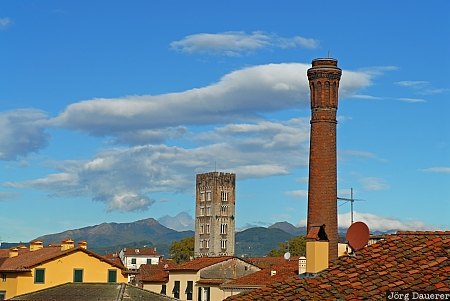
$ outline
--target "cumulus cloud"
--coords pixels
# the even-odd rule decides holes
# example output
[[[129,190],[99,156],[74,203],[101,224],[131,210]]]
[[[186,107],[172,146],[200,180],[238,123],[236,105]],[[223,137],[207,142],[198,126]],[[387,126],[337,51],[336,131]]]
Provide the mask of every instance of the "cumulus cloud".
[[[2,129],[0,132],[0,160],[14,160],[27,155],[30,153],[35,152],[44,147],[47,146],[49,137],[45,131],[48,119],[45,113],[41,111],[33,109],[19,109],[19,110],[0,112],[0,128]]]
[[[147,145],[113,149],[98,153],[93,159],[82,161],[62,161],[55,168],[59,171],[45,177],[22,182],[9,182],[8,186],[20,188],[31,188],[43,190],[54,196],[86,196],[98,201],[105,203],[107,210],[130,211],[148,209],[154,202],[150,196],[155,191],[170,191],[174,192],[190,189],[194,182],[196,173],[210,171],[215,161],[221,170],[236,172],[240,179],[287,174],[291,168],[306,167],[308,156],[308,123],[302,119],[293,119],[285,122],[270,122],[264,121],[252,125],[246,124],[237,124],[216,128],[198,138],[199,146],[192,148],[172,147],[164,145]],[[245,132],[245,139],[235,132]]]
[[[392,217],[381,216],[369,213],[358,212],[354,211],[354,221],[361,221],[367,224],[371,232],[376,231],[380,231],[384,232],[388,231],[407,230],[413,231],[424,230],[436,230],[433,226],[428,225],[422,221],[418,220],[404,220]],[[341,229],[347,229],[351,224],[351,212],[346,213],[338,214],[338,227]],[[307,221],[302,219],[298,224],[300,226],[306,226]]]
[[[6,17],[1,17],[0,20],[0,30],[2,30],[6,29],[12,24],[12,20],[10,18]]]
[[[110,135],[117,136],[119,141],[134,142],[144,142],[148,139],[161,139],[168,132],[173,135],[182,134],[182,128],[191,125],[227,124],[233,122],[260,118],[262,113],[272,112],[285,109],[306,107],[309,103],[309,86],[305,74],[310,65],[297,63],[285,63],[263,65],[245,68],[225,75],[220,81],[211,85],[178,93],[171,93],[154,96],[131,96],[115,99],[93,99],[71,104],[58,116],[53,121],[54,125],[71,128],[83,131],[93,135]],[[350,95],[359,89],[369,86],[372,79],[367,74],[350,71],[343,71],[340,89],[341,96]],[[125,138],[130,134],[133,139]]]
[[[231,56],[239,56],[259,49],[268,47],[287,48],[301,47],[311,49],[317,48],[320,43],[316,40],[311,38],[307,38],[299,36],[288,38],[280,37],[276,35],[270,35],[263,32],[254,32],[249,34],[244,32],[237,32],[209,33],[200,33],[187,36],[181,40],[172,42],[170,45],[172,49],[191,54],[196,53]]]

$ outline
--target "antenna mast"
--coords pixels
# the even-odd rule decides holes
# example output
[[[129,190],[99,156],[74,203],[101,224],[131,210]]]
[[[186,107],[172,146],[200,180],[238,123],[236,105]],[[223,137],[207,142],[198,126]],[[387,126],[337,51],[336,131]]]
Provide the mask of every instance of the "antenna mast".
[[[354,208],[353,210],[354,205],[354,201],[364,201],[362,200],[355,200],[353,197],[353,188],[351,188],[350,191],[350,198],[345,198],[337,197],[337,200],[344,201],[345,201],[344,205],[345,203],[350,202],[351,206],[351,224],[355,223],[354,222]]]

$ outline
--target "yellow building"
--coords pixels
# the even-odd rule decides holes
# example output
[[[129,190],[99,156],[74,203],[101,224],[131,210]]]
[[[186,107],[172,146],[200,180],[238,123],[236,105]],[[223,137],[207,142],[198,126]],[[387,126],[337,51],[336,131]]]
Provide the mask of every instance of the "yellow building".
[[[87,243],[83,241],[79,242],[76,248],[73,240],[67,240],[58,245],[44,247],[41,241],[32,241],[29,248],[24,246],[4,250],[0,250],[0,300],[8,299],[18,295],[24,294],[70,282],[111,283],[126,283],[127,279],[124,273],[124,268],[121,264],[115,263],[104,258],[87,249]]]

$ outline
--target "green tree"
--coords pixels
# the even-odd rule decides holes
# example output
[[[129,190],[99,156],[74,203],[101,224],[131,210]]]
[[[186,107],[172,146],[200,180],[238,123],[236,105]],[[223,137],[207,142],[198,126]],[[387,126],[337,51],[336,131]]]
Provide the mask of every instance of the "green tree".
[[[190,260],[190,258],[194,256],[194,237],[189,237],[183,239],[179,241],[175,241],[171,244],[170,249],[171,258],[177,262],[177,263],[181,263]]]
[[[304,237],[302,236],[297,236],[287,241],[289,242],[281,243],[279,244],[277,249],[273,249],[266,255],[271,256],[282,256],[287,252],[289,251],[292,256],[305,256],[306,252],[306,241]]]

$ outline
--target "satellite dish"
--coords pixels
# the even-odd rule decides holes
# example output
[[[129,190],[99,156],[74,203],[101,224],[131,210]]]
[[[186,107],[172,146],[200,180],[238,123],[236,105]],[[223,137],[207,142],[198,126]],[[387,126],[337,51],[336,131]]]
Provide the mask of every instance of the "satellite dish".
[[[346,235],[346,239],[351,248],[355,251],[359,250],[366,246],[368,242],[370,234],[368,226],[365,223],[361,222],[354,222],[348,229]]]
[[[286,252],[284,255],[284,259],[286,260],[289,260],[291,256],[290,252]]]

